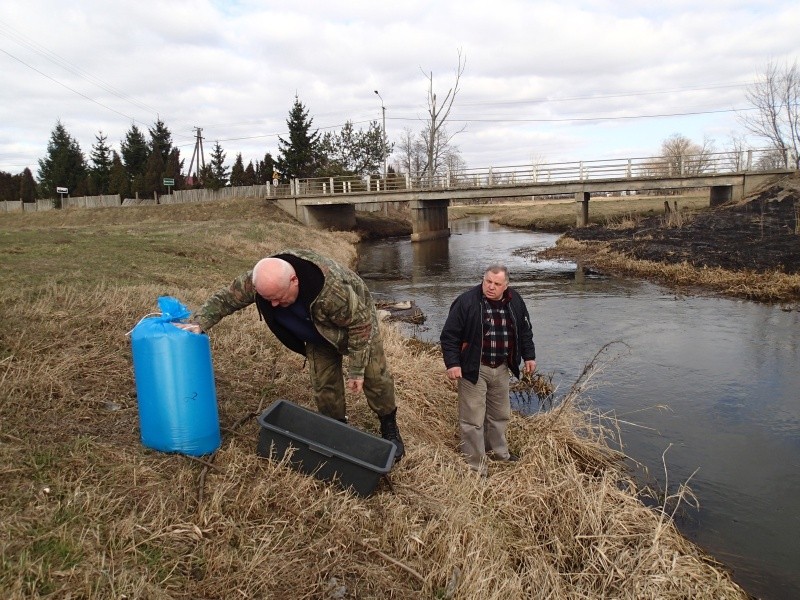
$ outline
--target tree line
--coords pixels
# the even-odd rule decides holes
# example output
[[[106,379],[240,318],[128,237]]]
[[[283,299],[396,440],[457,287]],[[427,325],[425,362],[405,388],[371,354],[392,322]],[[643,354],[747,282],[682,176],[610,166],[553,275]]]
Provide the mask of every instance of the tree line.
[[[198,168],[190,173],[184,173],[185,161],[179,148],[173,145],[171,131],[160,118],[145,133],[134,123],[121,141],[119,153],[110,147],[107,137],[101,130],[96,136],[87,158],[77,141],[59,119],[50,135],[45,157],[39,160],[38,182],[27,167],[17,176],[0,171],[0,200],[20,200],[31,203],[38,198],[53,198],[60,204],[57,188],[67,188],[71,196],[118,194],[124,198],[138,196],[147,197],[168,192],[163,179],[173,179],[175,190],[198,188],[218,189],[227,185],[236,186],[263,184],[276,180],[287,182],[292,178],[376,174],[380,172],[384,157],[390,155],[393,146],[385,142],[383,132],[377,121],[370,122],[366,130],[358,129],[349,121],[337,132],[327,132],[323,135],[312,129],[313,120],[299,98],[295,98],[287,123],[289,132],[286,140],[279,136],[279,152],[276,159],[267,151],[262,159],[244,164],[241,153],[237,154],[231,167],[226,166],[226,153],[218,140],[211,149],[208,162],[198,160]]]

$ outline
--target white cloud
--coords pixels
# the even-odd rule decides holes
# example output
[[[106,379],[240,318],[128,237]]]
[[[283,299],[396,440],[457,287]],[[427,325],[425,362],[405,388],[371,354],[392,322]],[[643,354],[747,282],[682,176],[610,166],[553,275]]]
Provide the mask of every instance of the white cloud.
[[[27,166],[35,170],[58,118],[88,154],[99,129],[116,148],[134,119],[144,130],[160,116],[189,159],[195,126],[202,127],[208,148],[219,138],[230,162],[241,151],[246,162],[276,152],[295,93],[300,97],[317,127],[340,127],[347,119],[359,122],[381,119],[381,103],[372,91],[378,88],[385,104],[389,139],[397,139],[403,127],[420,130],[427,88],[425,73],[432,73],[440,97],[452,86],[459,47],[466,57],[466,68],[453,112],[452,132],[469,123],[455,139],[469,167],[524,163],[536,155],[553,160],[586,160],[624,155],[645,156],[656,151],[664,138],[677,131],[697,141],[710,136],[720,141],[737,127],[733,113],[710,113],[745,107],[744,88],[769,61],[796,61],[800,14],[793,0],[754,2],[727,0],[652,2],[616,0],[530,2],[522,0],[373,3],[365,0],[336,2],[164,1],[159,3],[37,0],[6,0],[0,10],[0,170],[17,173]],[[709,114],[682,117],[626,118],[690,112]]]

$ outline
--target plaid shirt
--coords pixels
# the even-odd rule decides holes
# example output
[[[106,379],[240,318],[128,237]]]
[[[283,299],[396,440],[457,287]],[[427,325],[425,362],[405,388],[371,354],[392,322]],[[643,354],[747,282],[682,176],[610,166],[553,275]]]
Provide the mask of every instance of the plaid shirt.
[[[481,363],[490,367],[495,368],[508,362],[508,358],[513,355],[514,345],[514,330],[508,305],[509,298],[507,290],[501,300],[494,301],[482,296],[483,341]]]

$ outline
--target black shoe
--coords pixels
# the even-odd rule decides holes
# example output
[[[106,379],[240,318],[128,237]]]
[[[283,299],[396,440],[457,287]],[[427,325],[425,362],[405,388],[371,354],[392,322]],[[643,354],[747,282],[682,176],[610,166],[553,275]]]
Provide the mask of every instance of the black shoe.
[[[519,461],[519,456],[513,453],[509,452],[509,456],[506,458],[502,458],[500,457],[492,451],[488,451],[487,455],[491,460],[503,462],[515,462]]]
[[[390,441],[394,444],[396,449],[395,456],[395,462],[399,462],[404,455],[404,444],[399,431],[396,421],[396,416],[397,408],[392,413],[379,417],[380,423],[381,434],[383,438]]]

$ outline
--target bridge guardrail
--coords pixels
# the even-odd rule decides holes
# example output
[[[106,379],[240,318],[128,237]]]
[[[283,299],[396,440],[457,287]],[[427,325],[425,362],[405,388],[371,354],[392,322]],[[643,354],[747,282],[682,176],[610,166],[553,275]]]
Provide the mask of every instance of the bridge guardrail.
[[[769,148],[667,157],[645,157],[502,166],[460,169],[437,174],[433,177],[414,178],[406,174],[389,174],[386,179],[375,176],[320,177],[291,180],[288,186],[282,185],[275,191],[280,196],[328,195],[377,192],[489,187],[511,185],[611,179],[656,178],[690,176],[709,174],[754,172],[786,167],[796,164],[788,150],[784,153]]]

